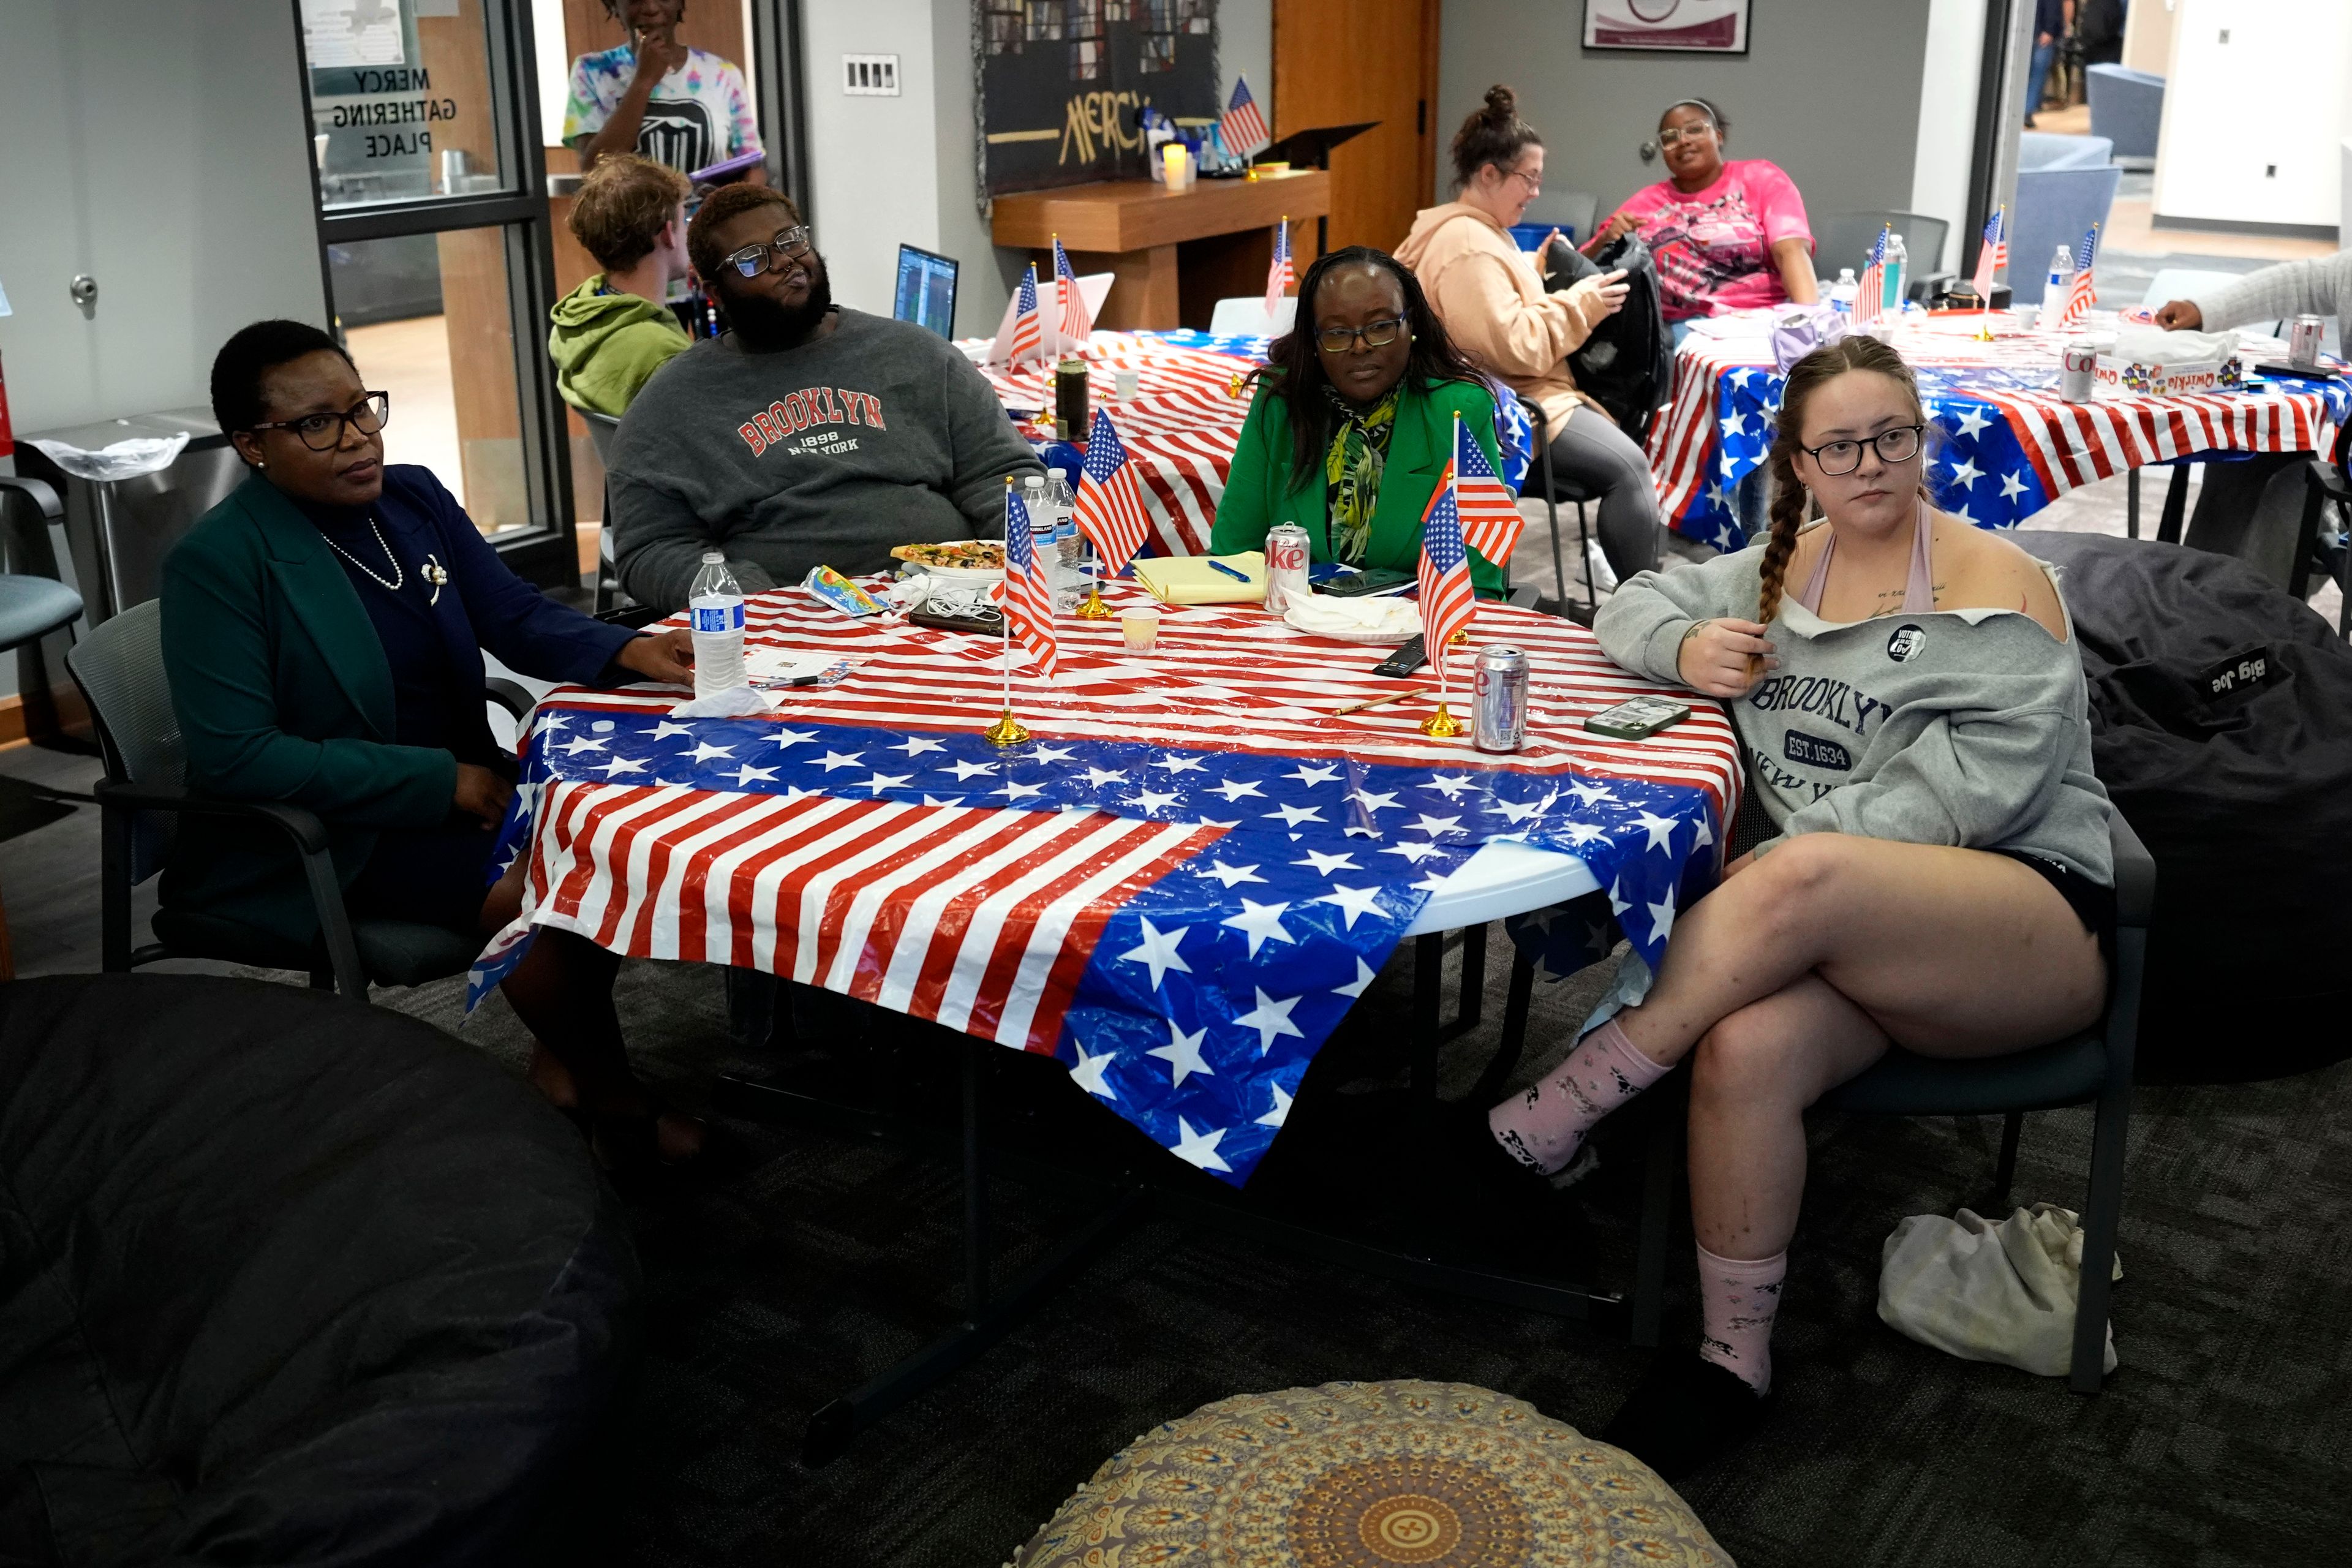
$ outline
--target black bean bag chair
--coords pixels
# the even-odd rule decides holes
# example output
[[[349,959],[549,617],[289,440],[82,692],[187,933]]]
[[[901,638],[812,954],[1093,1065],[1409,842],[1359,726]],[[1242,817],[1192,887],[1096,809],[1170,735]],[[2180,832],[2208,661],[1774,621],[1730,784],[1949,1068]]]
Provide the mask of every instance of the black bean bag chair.
[[[2352,1055],[2352,968],[2343,962],[2340,916],[2352,894],[2352,653],[2321,617],[2242,562],[2205,551],[2100,535],[2023,531],[2015,542],[2061,569],[2089,684],[2096,773],[2158,861],[2158,908],[2149,942],[2138,1077],[2154,1081],[2239,1081],[2303,1071]]]
[[[636,1264],[614,1205],[571,1128],[527,1088],[426,1024],[320,992],[208,976],[91,975],[0,984],[0,1564],[481,1564],[522,1563],[618,1378],[637,1290]]]

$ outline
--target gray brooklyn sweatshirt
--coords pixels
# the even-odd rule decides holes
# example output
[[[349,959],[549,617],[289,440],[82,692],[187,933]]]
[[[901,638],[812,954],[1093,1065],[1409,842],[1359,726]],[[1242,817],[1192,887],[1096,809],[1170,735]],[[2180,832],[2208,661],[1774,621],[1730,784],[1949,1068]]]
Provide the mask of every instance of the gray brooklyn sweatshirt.
[[[662,366],[633,401],[615,437],[607,479],[622,585],[636,599],[667,612],[684,605],[704,550],[720,549],[747,593],[798,582],[820,563],[851,574],[888,569],[895,544],[1002,535],[1005,477],[1043,471],[982,375],[951,343],[917,325],[841,309],[837,329],[798,348],[761,354],[743,351],[733,335],[699,342]]]
[[[2022,612],[1979,609],[1896,614],[1852,624],[1828,623],[1786,595],[1768,631],[1780,665],[1730,707],[1747,756],[1748,784],[1783,837],[1824,830],[1921,844],[2020,850],[2061,862],[2102,887],[2114,884],[2106,795],[2093,771],[2086,687],[2072,630],[2062,644]],[[1755,616],[1762,544],[1706,563],[1637,574],[1601,608],[1593,628],[1605,651],[1622,666],[1657,680],[1677,683],[1681,637],[1696,619]]]

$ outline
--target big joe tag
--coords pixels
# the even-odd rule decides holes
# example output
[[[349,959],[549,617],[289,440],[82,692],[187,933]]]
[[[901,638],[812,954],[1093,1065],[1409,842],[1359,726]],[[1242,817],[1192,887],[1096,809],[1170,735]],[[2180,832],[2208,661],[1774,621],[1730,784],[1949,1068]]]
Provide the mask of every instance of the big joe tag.
[[[2265,645],[2246,649],[2224,658],[2198,678],[2202,694],[2210,700],[2242,695],[2265,683],[2271,677],[2275,666],[2270,648]]]

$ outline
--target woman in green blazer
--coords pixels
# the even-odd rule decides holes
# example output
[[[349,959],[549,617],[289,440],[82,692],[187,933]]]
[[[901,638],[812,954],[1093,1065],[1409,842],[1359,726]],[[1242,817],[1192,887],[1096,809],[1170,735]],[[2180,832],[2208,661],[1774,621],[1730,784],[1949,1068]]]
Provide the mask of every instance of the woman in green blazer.
[[[1383,252],[1354,246],[1321,257],[1300,282],[1297,329],[1271,345],[1269,363],[1253,375],[1259,387],[1234,455],[1210,542],[1217,554],[1259,550],[1271,526],[1288,521],[1307,529],[1312,560],[1415,574],[1421,549],[1422,521],[1451,457],[1457,414],[1497,473],[1502,467],[1495,436],[1496,404],[1489,384],[1452,343],[1410,271]],[[1507,589],[1503,569],[1469,551],[1473,585],[1481,595],[1500,598]]]
[[[484,647],[519,671],[555,682],[691,684],[691,643],[683,630],[642,636],[554,604],[508,569],[429,469],[383,463],[389,395],[366,390],[345,351],[316,326],[279,320],[247,326],[223,346],[211,373],[215,413],[252,472],[166,556],[160,592],[163,652],[193,790],[221,798],[299,805],[323,820],[346,907],[357,916],[435,925],[488,938],[519,913],[526,855],[501,872],[492,857],[513,790],[514,762],[494,744],[484,718]],[[689,1158],[702,1141],[697,1123],[662,1111],[630,1071],[610,993],[617,961],[583,937],[544,927],[501,988],[541,1045],[531,1076],[551,1100],[584,1120],[605,1163]],[[279,832],[210,824],[181,836],[163,879],[165,910],[262,932],[294,949],[315,948],[319,926],[300,867]]]

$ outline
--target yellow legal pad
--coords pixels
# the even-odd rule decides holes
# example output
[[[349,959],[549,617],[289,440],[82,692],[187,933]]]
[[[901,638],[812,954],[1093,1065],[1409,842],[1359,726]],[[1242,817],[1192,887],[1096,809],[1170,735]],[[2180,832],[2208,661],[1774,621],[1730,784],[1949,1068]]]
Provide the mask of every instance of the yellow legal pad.
[[[1266,583],[1264,553],[1252,552],[1220,557],[1151,557],[1136,560],[1132,567],[1137,580],[1160,602],[1175,605],[1199,605],[1264,601]],[[1209,563],[1212,559],[1248,577],[1244,583],[1214,569]]]

